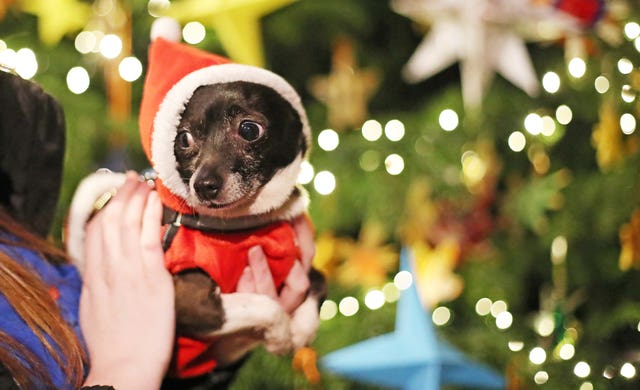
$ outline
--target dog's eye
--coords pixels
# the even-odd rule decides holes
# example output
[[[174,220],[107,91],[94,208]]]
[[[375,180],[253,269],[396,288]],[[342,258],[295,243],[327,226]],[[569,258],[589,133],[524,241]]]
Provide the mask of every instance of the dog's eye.
[[[193,137],[188,131],[183,131],[178,133],[177,138],[178,145],[183,148],[188,148],[192,146],[193,146],[194,142]]]
[[[258,123],[251,121],[246,120],[242,121],[239,127],[239,135],[247,141],[254,141],[260,138],[264,134],[265,130],[263,126]]]

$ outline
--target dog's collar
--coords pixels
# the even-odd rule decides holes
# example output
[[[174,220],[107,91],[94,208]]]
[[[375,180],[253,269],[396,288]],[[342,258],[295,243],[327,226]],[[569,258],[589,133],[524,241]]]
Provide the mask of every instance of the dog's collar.
[[[163,211],[162,225],[184,226],[193,229],[210,232],[238,232],[256,229],[267,225],[272,221],[256,216],[252,216],[229,219],[203,215],[199,214],[183,214],[164,206]]]

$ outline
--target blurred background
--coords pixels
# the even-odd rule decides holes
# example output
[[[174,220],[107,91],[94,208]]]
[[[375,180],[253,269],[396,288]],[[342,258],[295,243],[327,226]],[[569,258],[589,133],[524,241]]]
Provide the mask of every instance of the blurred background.
[[[412,283],[420,294],[422,309],[412,315],[427,318],[439,340],[446,340],[467,358],[504,377],[507,389],[638,389],[640,360],[640,185],[637,125],[640,84],[640,10],[635,0],[245,0],[0,0],[0,65],[42,85],[65,107],[68,132],[64,179],[54,239],[58,241],[69,201],[79,180],[101,166],[116,170],[149,168],[139,144],[137,116],[145,70],[150,27],[155,18],[165,14],[180,20],[185,43],[231,57],[234,61],[263,66],[283,76],[301,93],[315,135],[311,156],[299,179],[310,193],[310,214],[317,228],[317,265],[329,279],[330,293],[321,310],[322,321],[317,340],[304,356],[275,358],[260,350],[251,356],[234,389],[355,389],[376,388],[331,372],[320,363],[327,354],[394,331],[398,296]],[[399,270],[399,254],[403,247],[412,253],[412,278]],[[424,363],[447,372],[437,360]],[[459,388],[440,379],[441,388]]]

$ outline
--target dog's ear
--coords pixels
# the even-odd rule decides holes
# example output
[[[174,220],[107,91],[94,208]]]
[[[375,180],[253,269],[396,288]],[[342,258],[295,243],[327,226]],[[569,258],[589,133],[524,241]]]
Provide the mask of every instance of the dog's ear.
[[[54,216],[60,189],[65,141],[65,123],[62,109],[58,102],[34,83],[15,75],[0,71],[0,200],[13,216],[39,234],[47,235]]]

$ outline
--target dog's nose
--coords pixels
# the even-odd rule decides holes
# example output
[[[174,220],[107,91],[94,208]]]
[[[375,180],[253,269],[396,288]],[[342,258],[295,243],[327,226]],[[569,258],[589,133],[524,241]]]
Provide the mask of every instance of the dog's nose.
[[[222,186],[222,178],[218,176],[209,176],[198,180],[194,184],[194,188],[196,193],[200,199],[205,200],[214,200],[217,196]]]

